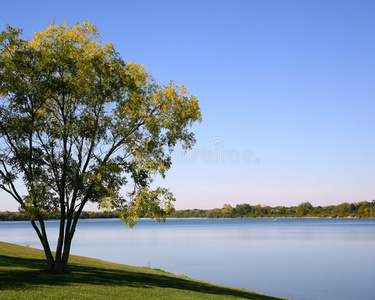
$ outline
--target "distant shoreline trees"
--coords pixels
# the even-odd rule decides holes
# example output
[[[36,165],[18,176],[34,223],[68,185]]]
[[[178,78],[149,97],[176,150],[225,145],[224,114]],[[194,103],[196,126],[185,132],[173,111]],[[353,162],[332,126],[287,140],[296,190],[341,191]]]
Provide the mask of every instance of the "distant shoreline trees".
[[[364,201],[356,203],[349,203],[345,202],[338,205],[320,206],[315,207],[308,202],[301,203],[300,205],[291,207],[279,206],[274,207],[257,205],[243,204],[239,204],[233,207],[227,203],[221,208],[216,208],[208,210],[198,209],[175,210],[167,215],[167,218],[283,218],[281,217],[290,218],[375,218],[375,199],[371,202]],[[108,211],[98,212],[82,211],[80,219],[109,218],[119,218],[122,214],[118,211]],[[25,221],[29,220],[28,216],[24,211],[14,212],[5,211],[0,213],[0,221]],[[44,212],[44,219],[60,219],[59,212]]]
[[[320,206],[314,207],[310,202],[304,202],[297,206],[293,206],[289,207],[281,206],[272,207],[268,206],[244,204],[239,204],[234,207],[226,203],[222,208],[217,208],[209,210],[191,209],[176,211],[169,213],[168,217],[185,218],[203,217],[204,218],[255,218],[259,217],[268,218],[279,218],[286,217],[299,218],[303,217],[328,218],[375,218],[375,199],[371,202],[364,201],[357,203],[349,203],[345,202],[338,205]]]

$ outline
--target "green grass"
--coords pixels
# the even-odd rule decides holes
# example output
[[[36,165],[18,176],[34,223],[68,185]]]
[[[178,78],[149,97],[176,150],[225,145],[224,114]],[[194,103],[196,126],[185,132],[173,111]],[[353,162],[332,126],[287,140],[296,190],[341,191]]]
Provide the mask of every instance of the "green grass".
[[[36,249],[9,244],[0,242],[0,299],[248,299],[263,300],[280,299],[244,290],[220,286],[205,282],[193,280],[186,277],[172,274],[160,270],[123,265],[77,256],[71,256],[69,262],[69,274],[55,274],[44,271],[45,262],[43,251]]]

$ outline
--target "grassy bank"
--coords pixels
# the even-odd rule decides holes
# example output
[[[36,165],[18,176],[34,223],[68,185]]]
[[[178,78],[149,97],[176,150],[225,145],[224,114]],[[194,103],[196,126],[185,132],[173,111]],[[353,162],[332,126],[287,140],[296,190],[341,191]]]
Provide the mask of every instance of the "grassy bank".
[[[279,299],[245,290],[230,288],[195,280],[158,270],[117,264],[79,256],[70,256],[69,274],[54,274],[48,273],[43,270],[45,264],[44,253],[40,250],[0,242],[0,299],[7,299],[249,299],[264,300]]]

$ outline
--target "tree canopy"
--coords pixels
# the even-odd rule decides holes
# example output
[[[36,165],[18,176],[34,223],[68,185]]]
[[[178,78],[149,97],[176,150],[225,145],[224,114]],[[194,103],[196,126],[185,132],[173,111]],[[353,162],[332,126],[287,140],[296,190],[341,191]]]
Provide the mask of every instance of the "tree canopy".
[[[36,34],[29,40],[22,37],[22,30],[7,26],[0,36],[0,188],[10,194],[28,214],[45,250],[48,268],[61,272],[66,270],[71,243],[80,214],[87,203],[92,202],[105,209],[118,209],[128,226],[133,226],[140,214],[162,220],[173,206],[173,194],[164,188],[151,189],[150,184],[158,174],[164,177],[171,165],[171,153],[178,142],[185,149],[191,148],[195,141],[194,135],[189,129],[194,122],[202,120],[197,97],[190,95],[186,89],[171,82],[163,86],[158,85],[143,65],[124,61],[111,43],[103,43],[96,27],[86,21],[80,24],[53,24]],[[53,258],[46,233],[43,212],[60,212],[60,228],[55,258]],[[27,189],[23,195],[18,188],[20,181]]]

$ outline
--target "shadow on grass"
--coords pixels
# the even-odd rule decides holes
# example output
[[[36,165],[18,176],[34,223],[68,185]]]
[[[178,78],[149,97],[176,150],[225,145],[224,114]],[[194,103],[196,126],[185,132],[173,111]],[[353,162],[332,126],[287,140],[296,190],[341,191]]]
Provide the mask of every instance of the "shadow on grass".
[[[75,284],[79,283],[91,285],[118,286],[124,286],[138,288],[171,288],[181,290],[185,290],[210,294],[225,295],[248,299],[265,300],[278,299],[273,297],[254,294],[250,292],[221,287],[202,282],[193,281],[181,278],[169,276],[161,274],[150,274],[139,272],[127,272],[129,271],[107,269],[78,265],[73,263],[69,265],[69,273],[65,274],[54,274],[39,269],[44,265],[45,261],[41,259],[31,259],[0,255],[0,266],[7,267],[12,267],[12,269],[0,272],[0,290],[15,290],[29,288],[31,289],[40,285],[48,285],[61,286]],[[18,267],[28,269],[20,271],[13,269]]]

